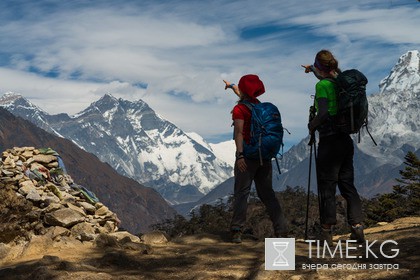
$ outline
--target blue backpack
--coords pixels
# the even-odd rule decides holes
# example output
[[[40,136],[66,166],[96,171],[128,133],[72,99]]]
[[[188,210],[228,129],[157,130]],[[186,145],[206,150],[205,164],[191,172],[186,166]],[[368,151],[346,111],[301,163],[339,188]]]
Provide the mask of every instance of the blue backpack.
[[[277,107],[271,103],[266,102],[255,104],[246,101],[240,102],[247,106],[251,111],[251,136],[249,144],[244,143],[244,148],[243,152],[245,157],[251,159],[259,159],[262,166],[263,160],[270,160],[276,157],[283,145],[283,136],[284,132],[280,113]]]

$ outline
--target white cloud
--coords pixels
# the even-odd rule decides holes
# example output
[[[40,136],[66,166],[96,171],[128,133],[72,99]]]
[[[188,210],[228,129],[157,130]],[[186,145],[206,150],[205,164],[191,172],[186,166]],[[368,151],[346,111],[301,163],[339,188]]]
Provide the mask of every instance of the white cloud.
[[[21,94],[45,111],[51,114],[64,113],[75,114],[97,99],[94,93],[103,85],[94,83],[71,81],[41,77],[36,74],[2,68],[0,68],[0,75],[1,79],[0,86],[0,93],[12,92]]]
[[[328,10],[321,13],[312,14],[309,18],[307,15],[294,18],[292,21],[297,24],[302,24],[311,26],[317,29],[318,34],[328,34],[338,36],[345,36],[351,40],[381,41],[384,43],[389,43],[396,44],[400,43],[407,44],[420,44],[420,37],[415,35],[418,31],[418,26],[420,26],[420,9],[402,7],[394,9],[384,9],[368,10],[360,8],[345,10]]]

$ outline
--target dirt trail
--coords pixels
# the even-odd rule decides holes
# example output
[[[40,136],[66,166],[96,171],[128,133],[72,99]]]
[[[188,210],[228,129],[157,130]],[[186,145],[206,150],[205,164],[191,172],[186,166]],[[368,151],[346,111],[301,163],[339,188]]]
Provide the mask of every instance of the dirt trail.
[[[245,238],[243,244],[233,244],[227,241],[226,236],[210,235],[201,235],[189,236],[173,240],[167,244],[153,245],[153,254],[142,254],[136,251],[115,249],[116,248],[101,249],[85,244],[58,244],[50,248],[42,247],[42,240],[31,244],[32,248],[28,248],[23,255],[13,259],[4,259],[0,263],[0,279],[53,279],[57,280],[66,279],[149,279],[254,279],[258,280],[269,279],[321,279],[416,279],[420,274],[420,217],[411,217],[398,220],[392,223],[366,230],[368,241],[379,240],[371,248],[379,257],[373,257],[357,259],[326,258],[322,259],[308,257],[308,244],[300,240],[296,240],[296,271],[264,271],[264,241],[257,241],[250,238]],[[303,269],[303,264],[321,264],[325,265],[350,264],[366,265],[368,269],[336,269]],[[380,254],[380,244],[386,240],[394,240],[398,243],[399,255],[394,258],[387,258]],[[387,270],[379,266],[383,264],[399,265],[399,269]],[[335,241],[344,240],[347,236],[336,236]],[[370,264],[374,268],[369,269]]]

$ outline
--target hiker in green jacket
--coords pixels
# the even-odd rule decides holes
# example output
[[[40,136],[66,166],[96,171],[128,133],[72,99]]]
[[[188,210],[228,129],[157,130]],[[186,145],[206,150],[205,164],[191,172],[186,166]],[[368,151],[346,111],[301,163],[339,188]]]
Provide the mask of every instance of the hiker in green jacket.
[[[358,192],[354,185],[354,170],[353,163],[354,149],[353,142],[349,134],[337,132],[334,126],[334,117],[337,113],[337,95],[338,89],[334,80],[340,72],[337,61],[330,51],[326,50],[322,50],[317,53],[314,65],[304,66],[306,73],[313,72],[320,81],[316,85],[315,104],[316,112],[316,116],[308,125],[309,131],[311,135],[317,130],[319,134],[318,154],[316,160],[317,179],[320,203],[320,215],[322,234],[321,239],[332,245],[332,226],[336,224],[336,190],[337,184],[341,194],[345,199],[347,203],[347,220],[351,229],[351,239],[361,243],[365,241],[362,223],[363,218],[361,201]]]

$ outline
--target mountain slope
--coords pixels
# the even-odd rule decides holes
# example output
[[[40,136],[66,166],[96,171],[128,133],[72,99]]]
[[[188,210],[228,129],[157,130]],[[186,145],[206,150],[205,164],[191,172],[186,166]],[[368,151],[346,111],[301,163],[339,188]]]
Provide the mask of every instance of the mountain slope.
[[[44,147],[50,147],[58,152],[66,165],[68,172],[77,183],[82,185],[94,192],[102,202],[115,212],[122,221],[122,226],[134,233],[147,230],[150,225],[174,216],[175,212],[159,194],[154,190],[143,186],[134,180],[124,177],[118,173],[106,163],[102,163],[97,157],[81,149],[70,141],[48,133],[29,122],[14,116],[10,113],[2,108],[0,108],[0,150],[2,151],[9,148],[25,146]]]
[[[217,158],[209,145],[195,140],[171,123],[165,120],[158,115],[143,101],[132,102],[106,95],[81,112],[71,117],[65,114],[51,115],[43,111],[20,95],[6,94],[0,100],[0,104],[14,114],[22,117],[34,123],[38,126],[50,132],[71,140],[83,149],[96,155],[104,162],[108,163],[120,173],[157,190],[168,200],[174,204],[197,200],[215,186],[232,176],[232,167],[224,161]]]

